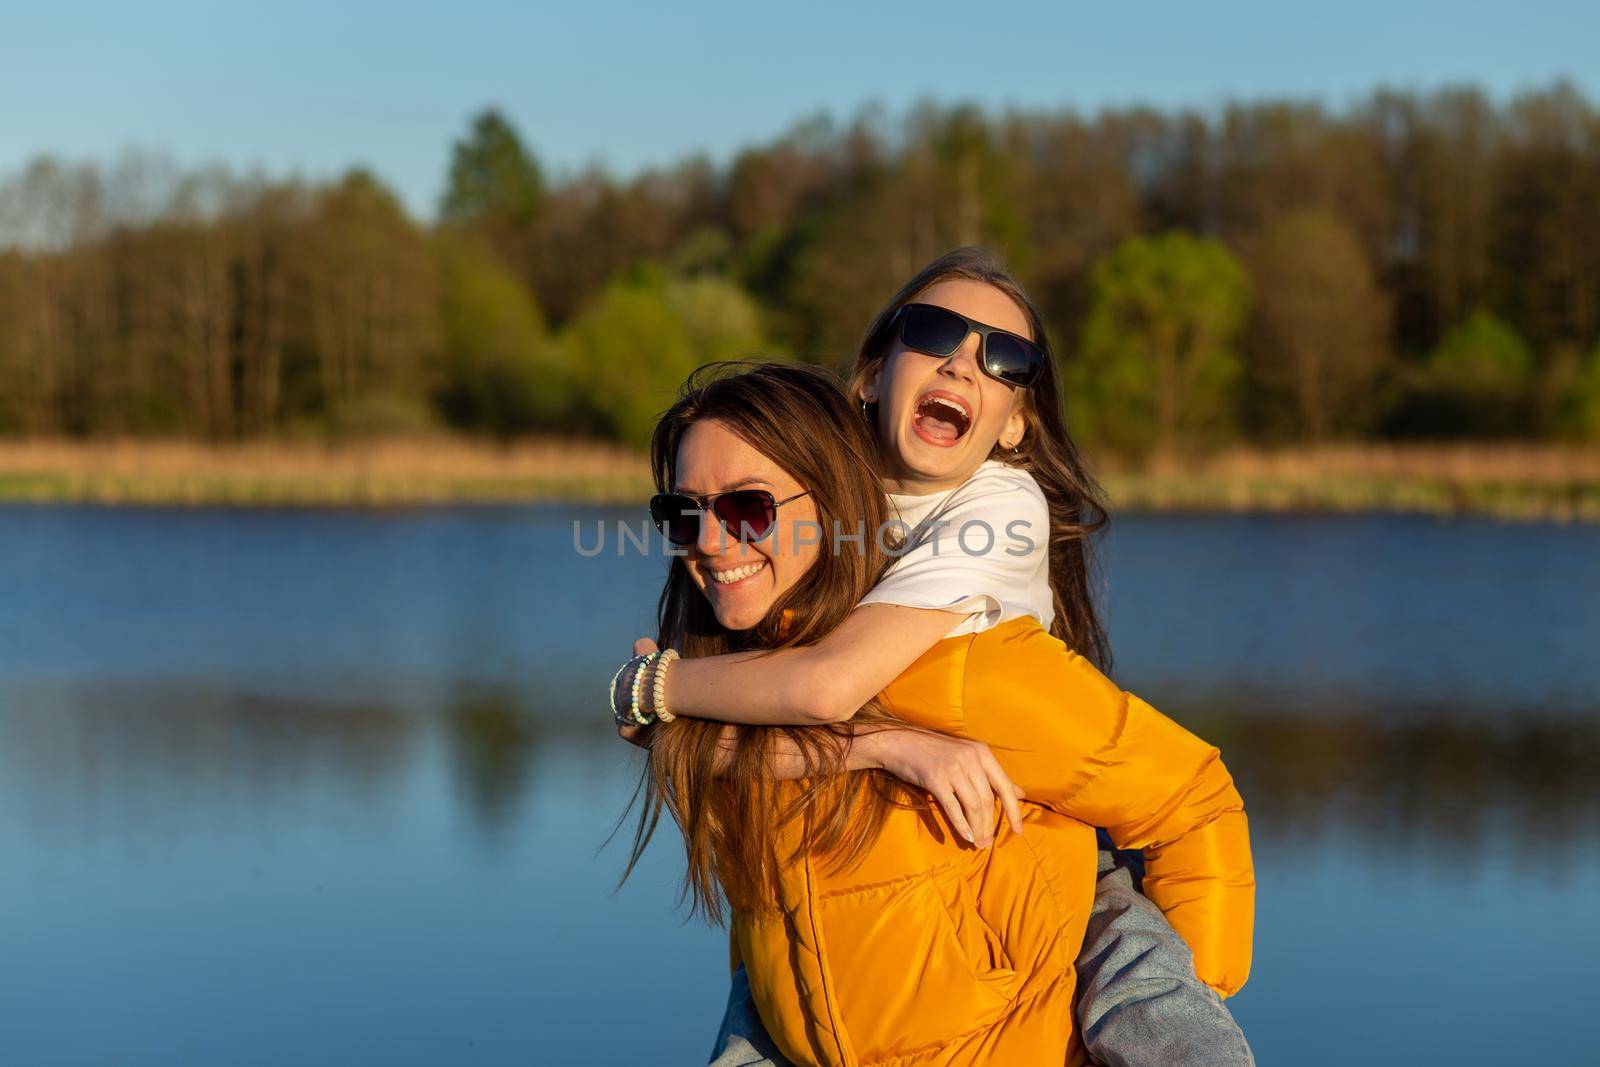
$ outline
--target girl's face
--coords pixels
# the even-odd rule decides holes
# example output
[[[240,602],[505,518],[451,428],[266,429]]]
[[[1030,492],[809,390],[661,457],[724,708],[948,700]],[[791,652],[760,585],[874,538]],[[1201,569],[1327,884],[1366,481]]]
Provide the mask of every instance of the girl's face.
[[[997,442],[1008,449],[1023,437],[1022,391],[985,374],[977,364],[981,338],[971,332],[950,357],[932,356],[907,347],[896,337],[877,373],[863,386],[862,399],[878,403],[877,433],[887,464],[886,488],[892,492],[926,495],[960,485],[987,459]],[[1007,294],[988,284],[965,279],[939,281],[922,292],[914,300],[947,308],[982,323],[1037,341],[1024,312]]]
[[[698,542],[683,549],[689,575],[709,601],[719,622],[730,631],[753,628],[765,617],[776,599],[794,585],[816,560],[823,542],[815,500],[808,494],[777,507],[772,529],[758,541],[742,543],[711,514],[703,512]],[[702,498],[734,489],[752,488],[769,490],[778,502],[802,493],[806,487],[721,422],[707,418],[691,425],[679,443],[673,491]]]

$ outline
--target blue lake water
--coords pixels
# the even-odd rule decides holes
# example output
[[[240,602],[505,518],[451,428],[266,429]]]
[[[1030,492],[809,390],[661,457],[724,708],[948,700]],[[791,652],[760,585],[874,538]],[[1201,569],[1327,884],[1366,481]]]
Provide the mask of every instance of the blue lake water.
[[[538,506],[364,511],[0,507],[0,1064],[704,1063],[726,996],[726,937],[677,909],[681,844],[669,821],[619,893],[633,818],[602,848],[633,795],[640,755],[616,739],[598,693],[635,636],[648,631],[663,560],[614,549],[588,559],[574,551],[574,522],[587,542],[632,510]],[[1600,1043],[1591,965],[1600,946],[1600,528],[1408,517],[1122,516],[1104,547],[1117,680],[1222,746],[1250,807],[1260,886],[1255,969],[1232,1003],[1263,1064],[1593,1062]]]

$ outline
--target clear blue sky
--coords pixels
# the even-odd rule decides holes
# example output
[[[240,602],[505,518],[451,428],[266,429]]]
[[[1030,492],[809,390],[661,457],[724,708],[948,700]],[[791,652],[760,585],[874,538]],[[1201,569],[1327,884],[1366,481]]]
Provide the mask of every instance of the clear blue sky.
[[[363,162],[399,190],[415,214],[432,216],[452,142],[475,110],[494,103],[516,124],[549,171],[559,175],[595,161],[623,173],[704,150],[719,160],[823,108],[844,119],[869,100],[898,111],[918,99],[1094,109],[1105,104],[1212,105],[1226,98],[1288,95],[1341,105],[1380,84],[1416,89],[1472,81],[1500,99],[1567,74],[1593,98],[1600,61],[1600,4],[1585,2],[1472,3],[1468,0],[1356,0],[1315,6],[1281,2],[1093,4],[1061,1],[1014,4],[1004,19],[992,13],[1005,5],[851,2],[700,4],[591,2],[440,4],[281,0],[254,4],[56,1],[0,17],[0,174],[11,174],[40,152],[104,162],[128,147],[169,151],[183,166],[211,162],[324,178]]]

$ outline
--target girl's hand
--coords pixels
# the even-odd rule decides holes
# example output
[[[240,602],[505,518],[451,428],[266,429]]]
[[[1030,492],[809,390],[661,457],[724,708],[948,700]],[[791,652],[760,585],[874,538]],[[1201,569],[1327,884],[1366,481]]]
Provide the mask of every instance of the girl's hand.
[[[998,795],[1015,833],[1023,832],[1019,801],[1025,792],[1012,783],[986,743],[926,731],[902,728],[890,728],[856,736],[856,745],[868,740],[873,763],[905,782],[926,790],[938,801],[954,828],[978,847],[989,847],[993,842],[993,804]]]
[[[641,737],[645,727],[632,724],[618,724],[618,735],[623,739],[640,747],[645,747]],[[655,642],[651,638],[643,637],[634,642],[633,655],[641,655],[656,651],[657,647]],[[629,694],[624,693],[620,695],[626,700]],[[619,684],[629,679],[619,679]]]

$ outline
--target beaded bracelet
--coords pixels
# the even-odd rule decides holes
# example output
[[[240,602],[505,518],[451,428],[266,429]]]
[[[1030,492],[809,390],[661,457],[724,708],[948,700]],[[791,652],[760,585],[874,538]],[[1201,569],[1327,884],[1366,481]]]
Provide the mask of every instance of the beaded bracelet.
[[[669,648],[662,651],[654,667],[652,683],[652,711],[657,719],[662,722],[672,722],[676,717],[666,708],[665,687],[667,670],[671,662],[679,656],[675,649]]]
[[[644,676],[646,669],[650,668],[660,656],[660,652],[653,652],[645,655],[633,676],[631,690],[631,703],[630,710],[633,721],[642,726],[650,724],[654,719],[648,716],[641,710],[640,701],[641,690]]]
[[[634,658],[630,658],[616,671],[607,687],[607,702],[613,714],[614,720],[618,725],[629,725],[630,721],[618,706],[617,699],[617,690],[619,681],[623,675],[634,662]]]
[[[652,659],[652,654],[641,654],[631,658],[622,665],[615,674],[608,688],[608,700],[616,724],[646,726],[654,720],[643,715],[639,708],[640,687],[644,666]],[[618,682],[631,668],[634,672],[628,685],[631,701],[631,708],[626,709],[618,705]]]

